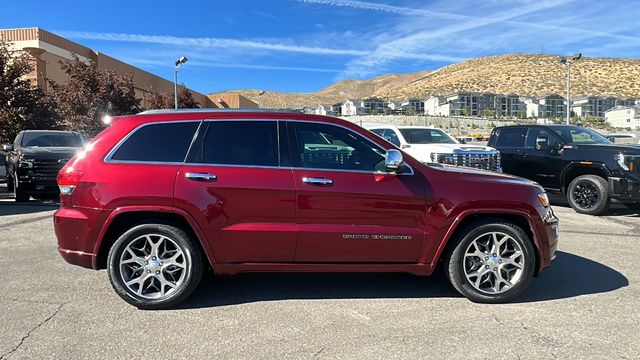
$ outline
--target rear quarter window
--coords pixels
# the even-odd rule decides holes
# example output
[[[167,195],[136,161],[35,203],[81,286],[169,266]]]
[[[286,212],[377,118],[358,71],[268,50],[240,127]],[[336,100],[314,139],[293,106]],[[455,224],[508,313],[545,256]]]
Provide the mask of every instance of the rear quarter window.
[[[122,161],[149,162],[183,162],[194,135],[199,125],[200,121],[191,121],[189,122],[159,123],[143,126],[134,131],[117,149],[109,160]]]

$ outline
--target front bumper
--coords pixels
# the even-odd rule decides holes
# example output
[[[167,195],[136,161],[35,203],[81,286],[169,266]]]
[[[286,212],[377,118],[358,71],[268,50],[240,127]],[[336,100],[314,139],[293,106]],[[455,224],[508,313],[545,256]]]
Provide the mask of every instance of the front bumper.
[[[633,202],[640,201],[640,180],[628,177],[609,177],[608,179],[610,196],[613,198],[620,200],[624,200]]]
[[[17,179],[20,189],[30,194],[58,194],[59,190],[56,179],[57,173],[52,172],[46,173],[39,172],[36,170],[30,168],[28,169],[17,169]]]
[[[542,236],[546,238],[546,242],[548,247],[548,252],[544,251],[544,250],[540,252],[541,256],[540,271],[547,267],[549,267],[555,258],[558,246],[560,234],[559,220],[555,214],[552,207],[550,205],[545,211],[542,218],[543,222],[543,232]]]

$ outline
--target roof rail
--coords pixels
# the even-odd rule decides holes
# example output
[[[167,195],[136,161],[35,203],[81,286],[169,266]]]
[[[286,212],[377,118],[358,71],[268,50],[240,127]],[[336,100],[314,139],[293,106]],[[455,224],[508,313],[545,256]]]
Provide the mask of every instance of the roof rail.
[[[138,113],[138,115],[160,114],[183,113],[196,113],[219,112],[252,112],[275,113],[303,113],[299,110],[287,109],[278,109],[256,108],[236,108],[232,109],[226,108],[190,108],[188,109],[156,109],[148,110]]]

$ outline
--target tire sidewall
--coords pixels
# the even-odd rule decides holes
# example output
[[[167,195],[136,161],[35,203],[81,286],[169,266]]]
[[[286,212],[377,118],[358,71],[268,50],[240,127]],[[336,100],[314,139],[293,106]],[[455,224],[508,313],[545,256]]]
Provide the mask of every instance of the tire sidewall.
[[[458,243],[451,255],[449,265],[449,276],[456,289],[472,301],[484,303],[500,303],[509,301],[520,295],[528,286],[532,279],[536,266],[536,260],[535,251],[531,241],[525,233],[519,228],[510,224],[498,223],[489,223],[472,228]],[[484,293],[478,290],[470,283],[465,274],[464,269],[464,255],[471,242],[483,234],[494,231],[503,232],[509,235],[516,240],[522,249],[525,260],[525,264],[519,282],[510,289],[505,292],[493,295]]]
[[[176,228],[167,225],[159,224],[147,224],[136,226],[124,233],[114,244],[110,250],[107,263],[109,279],[114,289],[120,297],[129,303],[139,308],[148,309],[159,309],[169,307],[175,305],[183,300],[191,294],[197,284],[193,285],[194,281],[199,282],[199,277],[196,279],[198,272],[202,270],[200,263],[201,259],[197,250],[190,242],[183,232]],[[185,278],[180,288],[169,296],[161,299],[150,299],[142,298],[131,292],[123,282],[119,264],[119,260],[127,245],[142,235],[155,234],[166,236],[175,242],[183,252],[186,261]]]
[[[597,176],[585,175],[587,176],[579,176],[570,183],[567,193],[567,198],[570,205],[576,212],[591,215],[599,215],[605,211],[608,207],[609,202],[608,193],[608,188],[601,182],[606,182],[605,180],[599,181]],[[574,195],[574,191],[578,184],[587,182],[593,185],[598,190],[598,199],[596,204],[591,208],[584,208],[577,204]]]

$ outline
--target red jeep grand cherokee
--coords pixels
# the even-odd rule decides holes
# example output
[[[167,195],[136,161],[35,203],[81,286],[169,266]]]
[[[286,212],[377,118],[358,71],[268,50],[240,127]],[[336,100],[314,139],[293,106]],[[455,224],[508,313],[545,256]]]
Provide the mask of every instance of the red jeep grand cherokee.
[[[61,208],[53,216],[60,254],[71,264],[96,269],[107,268],[112,287],[124,300],[140,308],[155,309],[177,305],[195,290],[207,266],[220,275],[262,271],[316,272],[404,272],[430,276],[440,262],[455,289],[473,301],[492,303],[509,301],[523,292],[534,276],[551,264],[557,244],[558,222],[541,187],[530,180],[492,172],[420,163],[378,136],[349,122],[329,117],[261,110],[221,111],[200,109],[171,111],[157,110],[118,118],[60,171]]]

